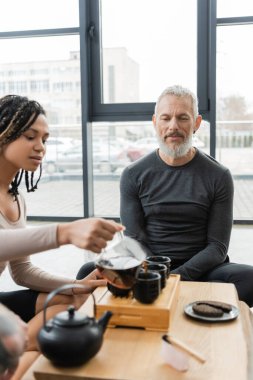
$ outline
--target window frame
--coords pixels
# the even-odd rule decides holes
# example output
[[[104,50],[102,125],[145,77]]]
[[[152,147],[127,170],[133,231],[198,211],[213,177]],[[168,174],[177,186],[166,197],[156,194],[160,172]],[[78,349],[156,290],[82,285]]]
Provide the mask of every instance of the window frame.
[[[83,217],[90,217],[94,215],[93,200],[94,202],[92,160],[92,122],[117,121],[151,121],[155,102],[137,103],[102,103],[101,98],[102,90],[100,52],[100,35],[99,0],[79,0],[79,27],[18,31],[0,32],[0,39],[22,38],[50,36],[78,35],[80,39],[81,105],[82,118],[81,122],[83,146]],[[218,25],[246,24],[253,23],[253,16],[220,18],[216,17],[216,0],[197,0],[197,95],[199,99],[199,112],[210,124],[210,154],[215,158],[216,138],[216,29]],[[34,220],[64,221],[78,219],[73,217],[45,217],[35,216],[27,219]],[[253,224],[253,220],[237,220],[233,223]],[[118,220],[120,218],[112,218]]]
[[[241,16],[239,17],[227,17],[217,18],[216,21],[216,28],[220,26],[242,25],[249,25],[249,24],[253,25],[253,16]],[[248,220],[234,219],[233,222],[234,224],[245,225],[251,225],[253,224],[253,220],[252,219]]]
[[[101,40],[101,35],[100,30],[101,26],[100,17],[100,0],[90,0],[90,20],[88,28],[88,32],[90,43],[90,63],[92,67],[91,76],[90,97],[92,101],[90,104],[90,117],[92,121],[143,121],[150,120],[153,114],[155,102],[121,103],[102,103],[101,95],[102,93],[102,76],[101,78],[102,69],[100,52]],[[197,33],[197,93],[199,100],[199,110],[201,114],[209,120],[210,108],[210,99],[211,95],[209,90],[210,88],[208,67],[213,67],[208,65],[209,50],[210,48],[206,42],[209,36],[210,14],[210,0],[197,0],[197,18],[198,22]]]

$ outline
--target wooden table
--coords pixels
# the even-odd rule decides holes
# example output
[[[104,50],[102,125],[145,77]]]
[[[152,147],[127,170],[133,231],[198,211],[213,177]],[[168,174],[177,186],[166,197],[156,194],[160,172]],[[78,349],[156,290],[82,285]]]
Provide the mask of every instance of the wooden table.
[[[53,367],[48,360],[41,355],[21,380],[76,380],[80,379],[99,380],[166,380],[170,379],[209,380],[247,380],[247,375],[248,353],[246,336],[248,339],[251,333],[250,312],[246,305],[238,302],[237,294],[234,285],[230,284],[187,282],[181,282],[179,300],[172,319],[170,334],[184,342],[203,355],[207,359],[204,365],[192,358],[190,360],[190,369],[186,372],[179,372],[165,364],[160,354],[162,333],[129,328],[108,328],[104,336],[103,346],[97,355],[84,365],[80,367],[70,369]],[[191,319],[184,315],[183,309],[186,304],[200,299],[221,301],[233,304],[239,307],[241,312],[236,320],[224,323],[205,323]],[[88,301],[81,307],[86,314],[93,304]]]

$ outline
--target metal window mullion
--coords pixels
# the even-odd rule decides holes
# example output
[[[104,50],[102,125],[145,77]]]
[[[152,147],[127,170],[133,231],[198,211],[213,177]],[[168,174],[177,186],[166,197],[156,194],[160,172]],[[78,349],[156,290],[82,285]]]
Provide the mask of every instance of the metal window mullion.
[[[210,116],[209,120],[210,124],[210,155],[215,158],[216,156],[216,21],[217,23],[216,15],[217,11],[216,10],[216,0],[209,0],[209,11],[208,26],[209,30],[208,43],[208,50],[209,48],[208,55],[209,59],[208,62],[209,94],[209,99],[210,105],[209,103]]]
[[[83,2],[83,0],[79,0],[80,40],[80,60],[81,82],[81,98],[82,130],[83,161],[83,205],[84,217],[86,218],[94,215],[94,199],[93,182],[92,159],[92,140],[90,124],[90,110],[91,96],[90,89],[91,85],[90,78],[91,73],[90,62],[90,44],[88,34],[88,30],[90,23],[90,1]]]
[[[208,41],[209,30],[208,29],[209,25],[208,20],[208,0],[198,0],[197,17],[197,79],[197,93],[199,101],[199,110],[200,114],[209,114],[209,97],[208,88],[209,90],[208,81],[208,54],[209,54],[207,41]]]
[[[199,112],[210,124],[210,152],[211,156],[215,157],[216,137],[216,0],[198,0],[198,32],[197,39],[198,45],[197,78],[197,93],[199,101]]]
[[[60,28],[52,29],[32,30],[25,30],[5,32],[0,32],[0,39],[19,38],[40,37],[47,36],[51,37],[53,36],[68,35],[72,35],[79,34],[79,27],[74,27],[76,28]]]
[[[231,17],[221,18],[217,18],[217,26],[234,25],[241,25],[252,24],[253,22],[253,16],[243,16],[239,17]]]

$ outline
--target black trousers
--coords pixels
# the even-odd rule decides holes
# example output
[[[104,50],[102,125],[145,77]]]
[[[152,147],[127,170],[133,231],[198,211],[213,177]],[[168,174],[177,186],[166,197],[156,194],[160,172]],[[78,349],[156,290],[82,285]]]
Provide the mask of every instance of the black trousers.
[[[37,298],[40,292],[29,289],[19,290],[8,292],[0,292],[0,302],[16,314],[20,316],[23,321],[27,322],[35,316]],[[91,272],[96,268],[93,262],[88,262],[81,267],[77,274],[76,278],[81,279],[87,276]]]
[[[1,303],[11,310],[16,314],[20,316],[23,321],[27,322],[34,317],[36,308],[36,303],[39,292],[28,289],[20,290],[8,292],[0,292],[0,303]]]
[[[249,307],[253,307],[253,266],[242,264],[226,262],[219,265],[213,269],[208,272],[203,276],[196,281],[214,282],[233,283],[237,290],[239,300],[244,301]]]
[[[76,279],[82,279],[88,275],[94,270],[95,270],[96,266],[95,268],[95,263],[93,262],[87,262],[89,263],[85,263],[79,270],[76,276]]]
[[[40,292],[29,289],[19,290],[8,292],[0,292],[0,302],[16,314],[20,316],[23,321],[27,322],[35,316],[37,298]],[[96,268],[93,262],[88,262],[81,267],[76,277],[77,279],[81,279],[87,276],[91,272]]]

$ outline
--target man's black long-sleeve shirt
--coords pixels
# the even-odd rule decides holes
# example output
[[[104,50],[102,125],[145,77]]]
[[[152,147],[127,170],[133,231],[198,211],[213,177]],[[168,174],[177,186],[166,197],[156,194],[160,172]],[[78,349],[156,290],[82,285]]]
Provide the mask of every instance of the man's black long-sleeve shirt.
[[[120,209],[121,221],[126,227],[126,234],[138,240],[154,254],[163,254],[180,263],[179,267],[171,272],[180,273],[182,280],[196,280],[226,259],[229,243],[233,218],[233,181],[230,171],[215,160],[198,149],[193,159],[185,165],[179,166],[171,166],[162,161],[157,150],[130,165],[123,171],[120,184],[121,200]]]

